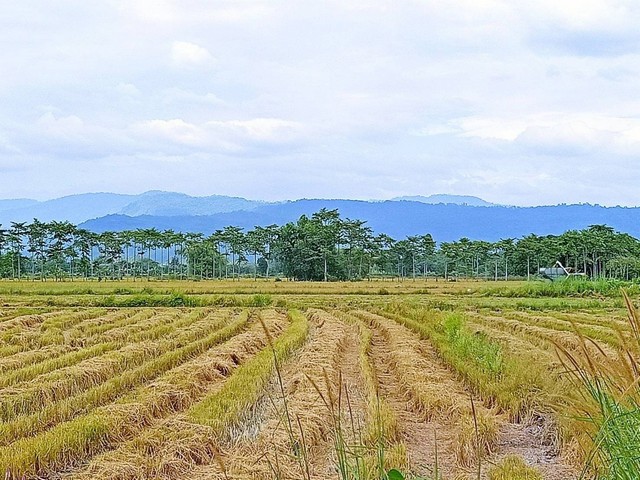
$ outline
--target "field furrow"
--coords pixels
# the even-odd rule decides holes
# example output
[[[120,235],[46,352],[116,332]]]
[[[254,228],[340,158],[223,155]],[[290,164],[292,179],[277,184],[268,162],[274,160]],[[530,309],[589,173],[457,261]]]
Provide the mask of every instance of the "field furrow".
[[[61,331],[57,329],[56,335],[47,334],[48,340],[44,341],[40,338],[35,346],[27,343],[21,345],[21,351],[12,355],[0,359],[0,374],[8,370],[17,370],[22,367],[35,367],[35,365],[48,359],[67,353],[78,351],[83,345],[92,343],[87,339],[92,335],[80,332],[75,336],[68,331]],[[131,312],[116,312],[105,316],[91,317],[82,321],[82,325],[95,323],[101,326],[109,326],[119,321],[125,321],[135,323],[139,321],[143,318],[148,318],[151,312],[146,313],[130,311]],[[83,339],[80,341],[75,340],[76,336]],[[51,327],[47,330],[51,333]]]
[[[22,329],[31,329],[38,328],[46,319],[59,317],[68,315],[72,311],[55,311],[44,313],[36,314],[20,315],[12,317],[4,318],[4,316],[0,322],[0,331],[3,336],[9,333],[9,334]]]
[[[517,355],[534,352],[537,357],[544,361],[545,364],[553,368],[562,366],[551,343],[538,337],[524,336],[514,335],[510,329],[501,329],[491,322],[483,322],[469,316],[468,325],[478,332],[482,333],[493,340],[499,342],[506,352],[512,355]]]
[[[366,449],[364,457],[364,478],[379,477],[390,468],[399,468],[403,470],[410,468],[410,463],[403,433],[400,426],[399,419],[403,414],[393,402],[392,395],[400,391],[395,389],[389,390],[389,382],[383,382],[385,365],[379,365],[376,360],[375,332],[371,329],[368,323],[355,316],[341,312],[336,312],[338,316],[351,324],[355,324],[358,329],[358,345],[345,349],[345,358],[346,368],[352,370],[351,378],[359,374],[362,386],[361,396],[364,404],[363,409],[365,413],[363,431],[360,439]],[[353,371],[357,364],[359,368],[357,374]]]
[[[7,308],[5,304],[0,310],[0,325],[19,317],[34,315],[60,314],[61,310],[58,308],[35,308],[37,307],[29,308],[25,308],[23,307],[19,308],[13,307]]]
[[[162,341],[145,341],[128,344],[119,349],[100,356],[92,357],[75,365],[58,369],[48,374],[41,375],[26,383],[22,383],[17,386],[0,390],[0,418],[5,424],[19,415],[27,415],[48,405],[93,388],[127,371],[163,354],[195,341],[208,332],[215,331],[223,327],[227,320],[226,315],[216,318],[213,314],[201,319],[203,312],[195,312],[184,316],[180,322],[182,328],[175,330]],[[202,323],[201,328],[193,328],[195,323]]]
[[[106,332],[115,329],[137,324],[154,316],[158,311],[151,309],[132,309],[130,310],[121,310],[104,317],[93,318],[66,330],[63,334],[65,341],[75,346],[89,344]]]
[[[92,309],[81,311],[66,311],[20,316],[0,325],[5,328],[0,329],[0,342],[2,346],[0,350],[0,357],[5,357],[13,354],[48,345],[64,343],[61,333],[65,325],[72,326],[98,317],[107,311],[103,309]]]
[[[100,355],[116,349],[135,338],[148,339],[153,336],[155,319],[153,315],[146,312],[133,315],[134,323],[125,328],[129,329],[122,332],[119,338],[120,342],[112,338],[98,338],[91,342],[93,336],[81,341],[82,345],[69,345],[76,348],[61,355],[51,358],[45,358],[39,362],[25,365],[21,368],[9,371],[0,375],[0,387],[9,386],[32,379],[39,375],[45,374],[55,370],[73,365],[86,359]],[[179,318],[175,313],[171,316],[161,317],[159,323],[168,323]],[[59,344],[65,345],[64,338],[59,342],[52,342],[48,345]],[[124,320],[131,320],[127,315]],[[140,332],[139,338],[135,335]],[[127,333],[132,334],[127,337]]]
[[[512,312],[505,316],[509,319],[516,320],[534,326],[542,327],[561,332],[579,333],[611,347],[616,348],[620,347],[620,341],[619,334],[623,333],[629,338],[628,327],[624,329],[620,328],[617,330],[611,326],[599,325],[591,323],[587,323],[548,316],[534,315],[518,312]]]
[[[84,398],[76,402],[79,408],[94,399],[99,402],[108,389],[121,388],[124,382],[128,389],[142,384],[126,396],[113,403],[79,416],[73,411],[73,419],[59,424],[39,434],[18,440],[0,449],[0,470],[7,472],[8,479],[48,475],[58,470],[67,468],[133,437],[160,418],[188,407],[194,400],[206,390],[206,385],[220,376],[230,366],[221,360],[213,347],[217,344],[228,341],[221,348],[247,349],[247,345],[255,345],[260,330],[239,334],[247,326],[248,318],[246,313],[227,326],[203,339],[161,356],[153,365],[130,372],[127,378],[115,383],[107,382],[99,386],[104,391],[96,392],[88,399]],[[276,330],[282,329],[282,325],[273,325]],[[167,372],[158,378],[158,371]],[[157,378],[151,383],[146,383],[152,378]]]
[[[495,325],[520,335],[532,336],[550,342],[551,344],[556,343],[571,350],[578,349],[581,347],[583,341],[577,332],[569,330],[557,330],[552,328],[534,325],[521,321],[495,316],[480,316],[484,322],[490,325]],[[593,339],[592,337],[585,336],[582,338],[590,338],[590,342],[586,345],[587,348],[594,357],[606,356],[614,359],[617,355],[617,350],[610,345],[600,340]]]
[[[46,406],[40,410],[29,415],[19,416],[10,422],[0,423],[0,445],[6,445],[23,437],[36,434],[60,423],[71,420],[74,416],[90,412],[96,408],[114,401],[134,388],[156,378],[201,354],[213,346],[227,339],[232,335],[242,330],[249,320],[246,312],[229,322],[211,323],[207,335],[201,335],[200,331],[196,329],[194,339],[191,343],[187,342],[182,346],[166,352],[134,369],[126,371],[109,379],[103,383],[57,402]],[[187,331],[182,335],[190,335]]]
[[[468,411],[457,416],[456,425],[452,428],[443,428],[441,422],[438,436],[443,432],[457,430],[454,448],[459,466],[468,468],[473,464],[478,465],[479,456],[484,478],[490,466],[514,455],[526,459],[527,464],[536,466],[543,478],[555,480],[577,478],[574,468],[567,463],[560,454],[560,443],[558,427],[550,411],[551,407],[538,404],[542,411],[532,411],[529,416],[522,418],[522,422],[513,421],[506,417],[498,416],[499,422],[492,420],[486,425],[484,420],[490,417],[491,411],[483,413],[483,407],[477,401],[474,406],[475,416]],[[515,387],[508,377],[517,373],[513,366],[502,373],[504,377],[504,387],[507,391]],[[439,356],[432,349],[427,356],[434,362],[438,362]],[[539,359],[539,355],[530,356],[531,352],[524,347],[520,353]],[[491,442],[483,438],[483,429],[490,436]],[[396,346],[390,346],[389,350],[393,352],[400,351]],[[451,396],[451,390],[447,388],[443,395]],[[474,420],[478,421],[478,431],[475,432]],[[511,365],[508,355],[504,365]],[[554,383],[557,392],[563,390]],[[467,402],[473,397],[467,392]],[[420,351],[424,356],[427,352],[424,349]],[[407,323],[417,329],[418,325]],[[479,444],[483,445],[483,449],[478,449]],[[546,375],[553,376],[549,370]],[[483,389],[479,388],[481,398]],[[426,381],[432,381],[429,375]],[[420,384],[414,380],[412,384]],[[492,398],[490,404],[495,404]],[[459,396],[460,402],[464,399]],[[439,444],[438,449],[442,451]]]
[[[439,434],[439,441],[444,445],[441,463],[443,470],[452,472],[455,466],[470,467],[476,463],[478,454],[483,459],[492,452],[498,439],[499,428],[505,420],[493,411],[483,406],[481,401],[476,398],[472,406],[472,395],[442,362],[434,350],[405,328],[386,318],[366,312],[354,312],[374,329],[374,340],[372,344],[372,352],[380,357],[375,363],[381,372],[381,384],[392,382],[388,390],[398,393],[414,418],[423,421],[425,434],[421,438],[433,447],[433,451],[427,450],[427,457],[431,454],[430,466],[435,467],[435,437]],[[479,427],[478,433],[479,451],[476,444],[473,407]],[[424,454],[418,457],[426,458]]]
[[[300,323],[295,321],[285,330],[286,321],[283,316],[274,312],[266,312],[263,316],[263,325],[256,323],[248,331],[213,349],[189,364],[185,364],[172,373],[174,380],[188,373],[194,376],[181,401],[181,405],[163,420],[155,422],[118,448],[95,458],[85,466],[70,474],[68,478],[102,478],[109,479],[176,478],[177,473],[185,470],[193,459],[205,455],[211,456],[216,437],[221,435],[223,429],[194,423],[189,412],[179,414],[196,401],[211,403],[212,398],[218,399],[233,390],[233,395],[229,399],[242,405],[242,392],[232,385],[240,376],[243,382],[255,382],[259,384],[264,380],[254,376],[245,379],[245,371],[251,372],[254,364],[265,364],[262,357],[270,352],[265,349],[269,341],[264,329],[265,327],[274,340],[276,346],[290,341],[292,334],[304,340],[297,332]],[[245,412],[243,407],[232,413],[227,410],[229,424],[225,424],[226,429]],[[202,410],[202,404],[196,403],[193,409]],[[207,432],[208,437],[203,437],[203,432]]]
[[[0,358],[0,374],[1,374],[10,370],[16,370],[28,364],[32,365],[63,354],[76,349],[70,345],[50,345],[36,350],[31,350],[21,351],[5,357]]]
[[[191,470],[197,465],[202,465],[215,479],[217,464],[211,465],[221,448],[220,443],[233,442],[233,455],[240,454],[242,442],[237,439],[237,429],[241,424],[250,423],[255,416],[253,408],[257,399],[249,395],[248,402],[243,402],[244,390],[238,390],[234,383],[239,379],[248,386],[247,382],[256,382],[262,385],[271,375],[269,370],[266,375],[255,368],[259,366],[268,365],[271,352],[267,348],[251,359],[239,358],[232,360],[240,365],[235,373],[227,380],[214,383],[209,387],[205,402],[211,406],[213,400],[222,401],[232,389],[236,391],[236,401],[240,402],[242,408],[236,408],[232,415],[228,415],[225,422],[219,422],[214,425],[203,425],[193,421],[193,412],[197,412],[201,419],[202,405],[196,404],[190,413],[173,415],[154,427],[146,430],[138,437],[114,451],[98,457],[91,462],[88,467],[69,477],[75,479],[103,478],[108,479],[162,479],[197,478],[198,473]],[[300,317],[272,343],[277,351],[292,340],[297,344],[304,340],[304,318]],[[225,463],[230,467],[232,462],[225,458]],[[244,469],[251,466],[244,462]],[[254,428],[250,426],[247,430],[253,432]],[[265,318],[265,322],[268,326],[270,321]]]

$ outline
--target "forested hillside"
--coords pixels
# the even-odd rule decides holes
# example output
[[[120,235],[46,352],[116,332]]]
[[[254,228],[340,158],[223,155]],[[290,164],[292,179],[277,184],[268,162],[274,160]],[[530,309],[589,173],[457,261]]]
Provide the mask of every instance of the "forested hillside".
[[[257,225],[282,224],[296,220],[302,215],[309,216],[321,209],[338,209],[343,217],[365,220],[375,233],[385,233],[395,238],[418,235],[428,232],[438,241],[452,241],[465,237],[477,240],[496,241],[502,238],[518,237],[534,233],[538,235],[560,234],[568,230],[585,228],[594,224],[607,224],[618,230],[640,237],[640,208],[608,207],[589,205],[565,205],[530,207],[507,207],[503,206],[481,207],[451,204],[425,204],[420,202],[398,201],[370,202],[350,200],[298,200],[290,202],[260,206],[251,211],[240,211],[202,216],[138,216],[112,215],[83,223],[82,227],[95,232],[129,230],[141,228],[152,228],[202,232],[208,235],[231,224],[248,230]]]

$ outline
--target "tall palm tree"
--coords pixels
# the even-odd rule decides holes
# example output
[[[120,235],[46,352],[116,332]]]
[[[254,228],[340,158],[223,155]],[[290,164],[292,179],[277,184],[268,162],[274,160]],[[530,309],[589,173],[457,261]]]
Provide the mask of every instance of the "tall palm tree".
[[[17,273],[17,278],[21,279],[21,259],[24,246],[24,237],[27,232],[27,226],[26,222],[11,222],[11,226],[8,233],[8,242],[10,245],[12,256],[12,266],[15,262],[15,268],[14,279]]]

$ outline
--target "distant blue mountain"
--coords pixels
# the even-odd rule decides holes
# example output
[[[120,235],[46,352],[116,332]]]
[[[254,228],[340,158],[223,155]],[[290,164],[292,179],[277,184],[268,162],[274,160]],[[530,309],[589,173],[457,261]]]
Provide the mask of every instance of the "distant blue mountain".
[[[397,197],[392,200],[399,201],[411,201],[429,204],[452,204],[474,206],[495,206],[495,204],[488,202],[478,197],[473,196],[459,195],[435,194],[436,195],[424,196],[409,196]]]
[[[5,200],[0,200],[0,211],[13,210],[25,207],[32,206],[39,203],[38,201],[29,199],[7,199]]]
[[[178,231],[201,232],[207,234],[229,225],[233,225],[249,229],[257,225],[281,224],[298,219],[302,214],[310,215],[322,208],[338,209],[343,217],[366,220],[376,233],[386,233],[397,239],[411,235],[429,233],[439,242],[456,240],[462,237],[491,241],[533,233],[541,235],[558,234],[570,229],[581,229],[593,224],[606,224],[640,238],[640,208],[606,207],[585,204],[532,207],[508,207],[502,206],[484,207],[450,204],[431,204],[407,201],[394,201],[372,202],[349,200],[298,200],[277,204],[268,204],[259,206],[250,211],[227,212],[204,216],[154,216],[148,215],[133,217],[122,215],[111,215],[85,222],[82,226],[96,232],[142,228],[172,229]]]
[[[244,198],[219,195],[196,197],[181,193],[158,191],[151,191],[138,195],[129,195],[109,193],[92,193],[73,195],[45,201],[39,201],[27,199],[7,200],[0,200],[0,224],[7,225],[11,222],[28,222],[36,218],[42,221],[69,221],[75,224],[102,217],[116,214],[134,217],[146,215],[167,217],[178,216],[196,216],[245,211],[251,211],[264,206],[273,205],[263,201],[248,200]],[[460,204],[482,206],[493,205],[477,197],[450,195],[433,195],[428,197],[402,197],[397,199],[425,203]]]
[[[237,197],[215,195],[204,197],[194,197],[181,193],[150,191],[139,196],[133,201],[120,210],[120,213],[130,216],[149,215],[174,216],[187,215],[206,215],[244,210],[252,210],[266,203]]]
[[[12,221],[23,222],[28,222],[36,218],[42,221],[50,221],[55,220],[62,221],[66,220],[75,224],[90,219],[114,213],[119,211],[133,200],[134,196],[108,193],[91,193],[87,194],[73,195],[46,201],[31,203],[14,208],[0,211],[0,224],[7,225]]]
[[[39,202],[35,200],[0,200],[0,224],[7,225],[12,221],[27,222],[37,218],[42,221],[66,220],[75,224],[112,214],[122,214],[131,216],[146,215],[160,215],[164,216],[183,215],[207,215],[240,210],[251,210],[266,203],[227,196],[192,197],[184,194],[169,192],[152,191],[137,195],[130,195],[107,193],[92,193],[73,195],[51,200]]]

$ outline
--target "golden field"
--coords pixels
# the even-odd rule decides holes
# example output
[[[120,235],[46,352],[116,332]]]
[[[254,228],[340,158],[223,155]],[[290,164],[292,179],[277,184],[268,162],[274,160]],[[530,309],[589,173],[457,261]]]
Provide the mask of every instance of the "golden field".
[[[615,377],[611,364],[629,365],[628,375],[620,372],[620,383],[633,376],[634,334],[622,296],[594,291],[556,292],[524,282],[438,282],[430,280],[327,283],[252,281],[0,282],[0,469],[8,478],[203,479],[380,479],[401,473],[406,478],[441,479],[577,479],[593,446],[594,424],[580,420],[584,412],[596,411],[577,376],[567,370],[579,370],[583,360]],[[586,475],[598,475],[596,461]]]

